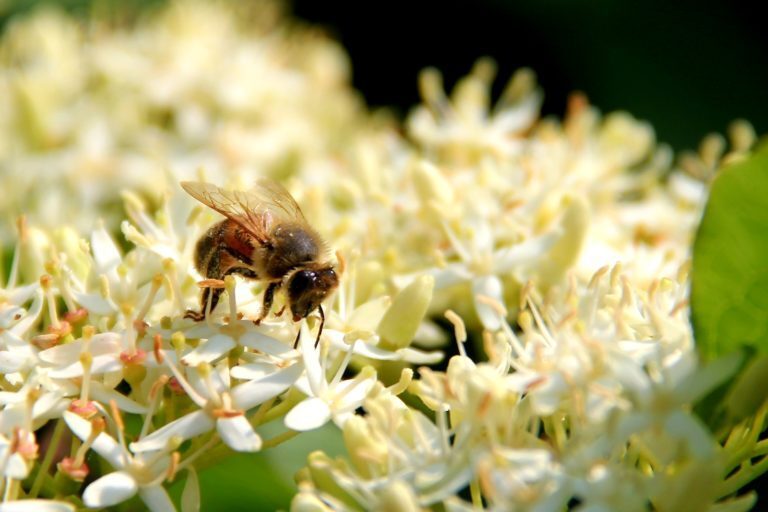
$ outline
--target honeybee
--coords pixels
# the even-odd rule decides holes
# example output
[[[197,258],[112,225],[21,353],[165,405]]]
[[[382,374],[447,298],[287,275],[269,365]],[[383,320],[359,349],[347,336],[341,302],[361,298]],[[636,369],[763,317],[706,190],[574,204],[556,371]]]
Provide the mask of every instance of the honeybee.
[[[247,191],[229,191],[205,182],[181,182],[183,189],[197,200],[223,215],[226,219],[210,227],[198,241],[195,250],[195,265],[200,274],[210,279],[221,279],[230,274],[238,274],[249,279],[265,281],[267,285],[263,297],[261,313],[255,322],[260,323],[271,310],[275,292],[284,287],[287,293],[287,301],[294,322],[298,322],[316,309],[320,312],[321,322],[315,345],[319,340],[325,320],[322,303],[338,285],[338,276],[332,264],[327,260],[328,250],[326,243],[307,222],[299,206],[287,190],[277,182],[267,179],[259,179],[254,187]],[[200,321],[217,305],[222,289],[205,287],[202,291],[200,311],[187,310],[185,317]],[[298,335],[293,347],[298,343]]]

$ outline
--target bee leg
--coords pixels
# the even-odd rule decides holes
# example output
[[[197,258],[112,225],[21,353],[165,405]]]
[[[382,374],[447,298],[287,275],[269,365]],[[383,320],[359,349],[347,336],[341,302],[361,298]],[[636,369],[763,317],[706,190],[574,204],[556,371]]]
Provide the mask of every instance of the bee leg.
[[[220,296],[223,290],[222,288],[211,288],[208,287],[204,288],[201,297],[201,310],[197,312],[193,310],[187,310],[183,318],[189,318],[195,321],[203,321],[206,317],[206,313],[214,310],[218,302]]]
[[[279,287],[281,283],[279,282],[270,282],[264,293],[262,307],[258,318],[253,322],[258,326],[264,318],[268,315],[272,306],[275,292]]]

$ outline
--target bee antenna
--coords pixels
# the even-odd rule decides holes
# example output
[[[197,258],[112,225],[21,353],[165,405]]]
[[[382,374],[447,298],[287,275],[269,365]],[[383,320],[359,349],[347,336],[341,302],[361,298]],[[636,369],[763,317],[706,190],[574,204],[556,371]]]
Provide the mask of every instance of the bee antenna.
[[[325,321],[325,317],[322,305],[318,306],[321,318],[321,322],[316,339],[314,346],[317,347],[322,333]],[[297,348],[301,333],[301,329],[299,329],[293,347],[295,349]]]
[[[322,305],[319,305],[318,307],[320,314],[321,318],[321,322],[315,343],[315,348],[317,347],[322,333],[325,321],[325,317]]]
[[[293,350],[297,349],[299,340],[300,338],[301,330],[300,326],[299,329],[293,345]]]

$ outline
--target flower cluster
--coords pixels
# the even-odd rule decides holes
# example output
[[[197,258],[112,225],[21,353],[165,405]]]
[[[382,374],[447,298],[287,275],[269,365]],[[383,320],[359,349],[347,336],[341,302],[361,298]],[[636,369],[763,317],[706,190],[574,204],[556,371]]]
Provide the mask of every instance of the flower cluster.
[[[701,368],[695,355],[687,304],[689,246],[714,172],[722,161],[747,153],[755,137],[747,123],[734,124],[730,150],[718,135],[706,139],[699,152],[674,159],[669,148],[656,143],[652,128],[623,112],[603,116],[581,95],[573,95],[563,121],[538,118],[542,94],[530,70],[516,72],[498,100],[490,102],[494,63],[482,59],[448,96],[436,70],[426,70],[419,79],[423,100],[401,127],[366,111],[349,84],[346,57],[332,41],[283,17],[278,3],[247,7],[180,0],[132,27],[116,27],[94,18],[86,29],[58,11],[43,10],[10,24],[0,43],[0,184],[16,192],[0,206],[0,240],[11,257],[0,290],[0,510],[102,508],[139,498],[151,510],[175,509],[166,487],[177,477],[187,479],[181,509],[195,510],[197,471],[233,451],[258,452],[331,422],[341,430],[348,455],[338,460],[314,451],[299,474],[293,510],[420,509],[561,510],[747,510],[755,496],[733,497],[749,478],[764,470],[760,434],[766,411],[738,426],[728,438],[715,438],[691,411],[691,405],[733,373],[740,361],[731,358]],[[314,226],[336,248],[340,287],[326,304],[325,327],[317,345],[316,317],[292,323],[279,293],[272,313],[259,323],[263,283],[236,277],[208,281],[193,264],[197,240],[219,216],[184,193],[178,181],[199,178],[232,189],[244,189],[262,175],[285,182]],[[200,323],[184,317],[186,309],[199,307],[200,286],[223,287],[223,301]],[[262,426],[279,419],[283,432],[265,439]]]

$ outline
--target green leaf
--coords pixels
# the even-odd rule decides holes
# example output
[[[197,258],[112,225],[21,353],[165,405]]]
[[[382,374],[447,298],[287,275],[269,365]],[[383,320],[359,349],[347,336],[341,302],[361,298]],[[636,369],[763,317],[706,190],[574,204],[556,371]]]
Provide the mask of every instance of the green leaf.
[[[307,464],[307,455],[313,450],[320,448],[334,456],[344,453],[343,439],[339,430],[335,425],[329,424],[319,429],[302,434],[273,448],[255,453],[233,453],[215,465],[199,472],[200,498],[200,510],[225,510],[231,512],[261,510],[287,510],[297,490],[293,477],[296,472]],[[285,428],[280,420],[261,426],[257,429],[265,440],[284,432]],[[186,484],[187,472],[183,472],[169,490],[176,504],[180,504]]]
[[[751,157],[732,164],[721,170],[712,185],[710,197],[694,243],[691,300],[692,318],[697,348],[703,359],[710,360],[743,348],[751,348],[759,352],[768,353],[768,146],[764,146]]]

